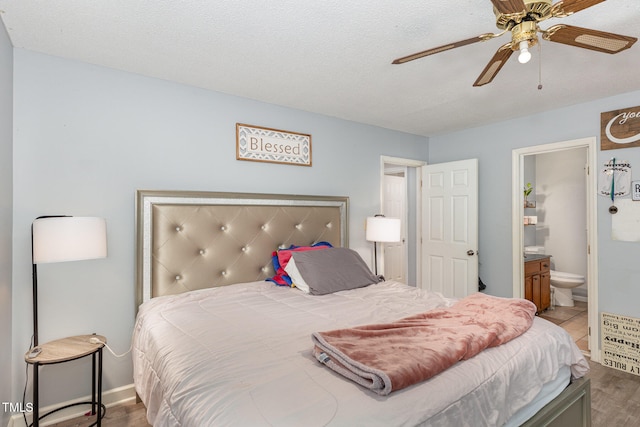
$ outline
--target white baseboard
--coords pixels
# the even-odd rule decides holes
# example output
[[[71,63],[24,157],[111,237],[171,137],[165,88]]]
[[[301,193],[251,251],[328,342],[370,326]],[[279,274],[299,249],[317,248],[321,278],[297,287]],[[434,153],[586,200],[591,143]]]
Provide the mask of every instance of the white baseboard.
[[[109,390],[102,393],[102,403],[108,408],[120,404],[127,403],[136,399],[135,386],[131,384]],[[41,420],[40,425],[44,427],[56,423],[84,415],[87,411],[87,406],[75,406],[56,412]],[[42,408],[40,408],[40,413],[43,414],[60,407],[78,402],[90,401],[92,396],[88,395],[77,399]],[[23,414],[15,414],[10,419],[7,427],[25,427]],[[31,424],[33,415],[32,413],[26,413],[27,426]]]
[[[573,294],[572,298],[573,298],[574,301],[588,302],[588,297],[586,296],[582,296]]]

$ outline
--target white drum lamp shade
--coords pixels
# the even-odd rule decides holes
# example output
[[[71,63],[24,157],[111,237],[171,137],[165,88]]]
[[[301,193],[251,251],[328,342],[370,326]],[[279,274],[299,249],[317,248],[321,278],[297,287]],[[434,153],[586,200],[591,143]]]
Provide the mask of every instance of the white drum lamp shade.
[[[38,264],[105,258],[107,254],[106,222],[103,218],[91,217],[68,217],[48,217],[36,219],[33,223],[33,263]]]
[[[374,242],[399,242],[401,239],[401,220],[398,218],[389,218],[382,216],[376,216],[374,217],[368,217],[366,223],[366,240]]]

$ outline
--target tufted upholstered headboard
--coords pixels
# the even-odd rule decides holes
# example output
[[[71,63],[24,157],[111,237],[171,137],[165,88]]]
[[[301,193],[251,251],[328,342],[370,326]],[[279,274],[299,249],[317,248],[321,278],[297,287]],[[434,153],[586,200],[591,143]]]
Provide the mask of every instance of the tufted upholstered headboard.
[[[338,197],[214,192],[156,191],[138,190],[136,200],[137,269],[137,305],[156,296],[175,294],[198,289],[262,280],[275,274],[270,260],[272,252],[278,248],[288,247],[292,244],[302,246],[326,240],[335,246],[348,246],[348,197]]]

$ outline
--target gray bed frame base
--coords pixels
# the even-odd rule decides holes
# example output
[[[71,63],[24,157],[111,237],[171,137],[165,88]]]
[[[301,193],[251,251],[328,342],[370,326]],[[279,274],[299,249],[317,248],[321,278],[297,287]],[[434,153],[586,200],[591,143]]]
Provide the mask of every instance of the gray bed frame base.
[[[522,425],[522,427],[591,427],[591,404],[590,381],[589,377],[583,377],[572,382],[563,392],[539,411],[535,415]]]

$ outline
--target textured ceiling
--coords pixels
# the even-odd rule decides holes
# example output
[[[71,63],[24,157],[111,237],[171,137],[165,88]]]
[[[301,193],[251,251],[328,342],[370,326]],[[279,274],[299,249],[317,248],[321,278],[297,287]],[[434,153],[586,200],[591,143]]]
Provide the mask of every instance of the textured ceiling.
[[[482,43],[477,43],[400,65],[390,64],[397,57],[497,30],[490,0],[364,0],[269,0],[179,1],[121,0],[0,0],[0,14],[14,47],[72,59],[331,116],[427,136],[508,119],[640,89],[640,42],[624,52],[613,55],[542,41],[540,55],[537,47],[532,49],[533,59],[523,66],[514,54],[491,84],[477,88],[471,86],[499,46],[509,41],[508,35]],[[561,22],[640,38],[640,0],[608,0],[566,18],[547,20],[540,25],[544,29]],[[537,90],[541,70],[543,90]]]

